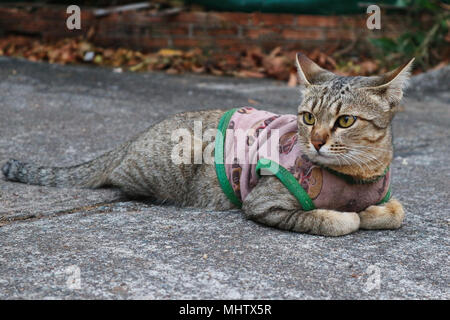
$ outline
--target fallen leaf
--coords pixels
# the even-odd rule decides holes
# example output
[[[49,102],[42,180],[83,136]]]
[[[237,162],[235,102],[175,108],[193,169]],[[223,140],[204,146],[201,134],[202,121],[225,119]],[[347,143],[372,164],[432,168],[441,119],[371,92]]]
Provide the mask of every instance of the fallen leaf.
[[[290,73],[289,79],[288,82],[288,86],[291,87],[296,87],[298,83],[298,77],[296,73]]]
[[[158,55],[166,57],[180,56],[182,55],[182,51],[181,50],[167,49],[162,49],[158,51]]]

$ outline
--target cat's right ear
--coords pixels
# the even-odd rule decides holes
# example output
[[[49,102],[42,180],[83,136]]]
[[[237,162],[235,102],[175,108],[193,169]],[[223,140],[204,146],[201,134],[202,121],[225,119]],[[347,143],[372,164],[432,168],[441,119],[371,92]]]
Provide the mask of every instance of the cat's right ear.
[[[414,59],[413,57],[411,60],[394,70],[385,74],[380,76],[368,77],[369,82],[360,89],[362,89],[379,99],[385,99],[389,103],[383,103],[382,107],[385,112],[392,110],[399,104],[403,96],[403,89],[406,87]]]
[[[299,77],[300,83],[303,87],[308,87],[314,85],[319,85],[325,81],[329,80],[336,75],[324,69],[323,69],[305,55],[301,53],[296,53],[296,64]]]

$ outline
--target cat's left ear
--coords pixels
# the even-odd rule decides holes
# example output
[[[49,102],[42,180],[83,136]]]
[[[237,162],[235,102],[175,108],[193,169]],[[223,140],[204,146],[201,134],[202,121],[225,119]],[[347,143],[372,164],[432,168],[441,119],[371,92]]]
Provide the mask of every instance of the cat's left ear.
[[[331,79],[336,76],[331,72],[323,69],[305,55],[301,53],[296,53],[296,64],[301,87],[307,87],[315,85],[320,85],[324,82]]]
[[[415,59],[416,58],[412,58],[411,60],[403,65],[392,71],[380,76],[376,77],[370,78],[368,85],[361,88],[370,92],[383,99],[389,102],[388,106],[383,104],[383,108],[387,110],[384,111],[389,111],[392,107],[398,104],[401,100],[403,96],[403,90],[407,85],[410,75],[412,64]]]

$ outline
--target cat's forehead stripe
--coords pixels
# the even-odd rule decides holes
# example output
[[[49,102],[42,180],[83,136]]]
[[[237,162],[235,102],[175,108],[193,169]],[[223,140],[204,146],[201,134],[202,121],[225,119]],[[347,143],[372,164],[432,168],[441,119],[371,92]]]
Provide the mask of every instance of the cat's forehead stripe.
[[[312,108],[312,112],[315,112],[315,108],[318,107],[318,110],[320,110],[323,103],[323,98],[324,98],[323,94],[320,98],[319,102],[317,102],[317,99],[315,102]]]
[[[337,116],[340,112],[342,105],[342,103],[343,102],[339,101],[336,107],[336,111],[335,113]]]
[[[337,101],[341,99],[342,98],[338,95],[339,96],[334,97],[334,99],[327,104],[330,106],[334,105]]]

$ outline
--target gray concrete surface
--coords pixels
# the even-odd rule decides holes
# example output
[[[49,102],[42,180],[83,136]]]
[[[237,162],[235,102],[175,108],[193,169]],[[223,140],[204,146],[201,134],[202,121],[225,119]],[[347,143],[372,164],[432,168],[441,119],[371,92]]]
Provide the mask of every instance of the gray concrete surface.
[[[396,117],[394,124],[396,154],[393,164],[393,193],[403,203],[407,212],[404,226],[398,231],[362,231],[341,238],[327,238],[286,232],[262,226],[244,219],[239,211],[218,212],[162,206],[126,199],[116,190],[87,190],[46,188],[0,181],[0,299],[64,299],[69,298],[110,299],[215,299],[219,298],[278,299],[449,299],[449,165],[450,111],[449,68],[438,72],[415,78],[405,100],[405,110]],[[90,159],[138,133],[152,123],[168,114],[186,110],[236,106],[250,104],[281,113],[294,113],[300,98],[296,90],[270,80],[244,80],[191,75],[173,76],[157,73],[137,74],[115,73],[108,69],[59,66],[0,58],[0,163],[9,158],[37,161],[45,165],[67,165]]]

